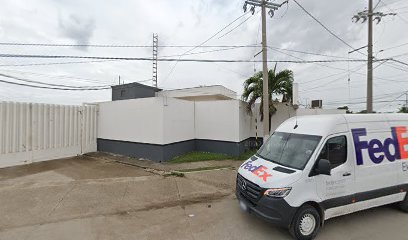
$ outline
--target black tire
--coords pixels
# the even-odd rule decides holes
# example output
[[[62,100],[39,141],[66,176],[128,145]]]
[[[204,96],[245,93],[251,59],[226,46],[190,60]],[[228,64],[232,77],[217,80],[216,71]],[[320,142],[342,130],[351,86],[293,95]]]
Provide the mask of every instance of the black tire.
[[[317,210],[313,207],[309,205],[304,205],[298,210],[293,219],[289,230],[291,234],[295,239],[300,240],[311,240],[315,238],[320,229],[321,221],[320,215]],[[302,230],[302,226],[307,228]],[[314,217],[314,224],[312,223]]]
[[[405,198],[400,204],[399,206],[402,211],[407,212],[408,212],[408,193]]]

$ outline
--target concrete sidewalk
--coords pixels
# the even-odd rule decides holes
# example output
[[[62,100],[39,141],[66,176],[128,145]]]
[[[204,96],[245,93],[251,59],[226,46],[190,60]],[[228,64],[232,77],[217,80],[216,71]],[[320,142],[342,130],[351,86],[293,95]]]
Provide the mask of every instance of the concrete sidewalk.
[[[92,218],[98,216],[111,216],[176,206],[183,206],[201,202],[210,202],[232,194],[233,190],[229,185],[219,186],[209,184],[202,180],[187,176],[182,178],[173,176],[165,177],[147,172],[137,167],[118,164],[113,161],[99,160],[92,158],[82,157],[78,158],[46,162],[35,165],[24,166],[0,170],[1,179],[0,184],[0,210],[2,214],[0,220],[0,231],[73,220]],[[232,177],[236,174],[232,171],[228,171]],[[126,177],[119,177],[123,173]]]

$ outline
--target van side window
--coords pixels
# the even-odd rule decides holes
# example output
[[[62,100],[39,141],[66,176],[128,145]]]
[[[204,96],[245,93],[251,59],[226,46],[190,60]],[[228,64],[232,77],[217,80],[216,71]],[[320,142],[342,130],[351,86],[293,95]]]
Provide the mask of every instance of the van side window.
[[[328,159],[331,164],[331,168],[333,169],[341,165],[347,161],[347,141],[346,136],[337,136],[339,137],[335,137],[328,139],[320,154],[319,159]]]

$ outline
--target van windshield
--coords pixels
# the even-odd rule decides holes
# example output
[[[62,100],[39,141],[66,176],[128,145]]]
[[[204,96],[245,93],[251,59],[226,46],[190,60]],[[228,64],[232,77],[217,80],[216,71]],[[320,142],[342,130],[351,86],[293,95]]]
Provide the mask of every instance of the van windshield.
[[[275,132],[263,145],[258,152],[257,155],[266,160],[285,166],[300,170],[303,170],[317,146],[322,136],[307,135],[287,133],[281,132]]]

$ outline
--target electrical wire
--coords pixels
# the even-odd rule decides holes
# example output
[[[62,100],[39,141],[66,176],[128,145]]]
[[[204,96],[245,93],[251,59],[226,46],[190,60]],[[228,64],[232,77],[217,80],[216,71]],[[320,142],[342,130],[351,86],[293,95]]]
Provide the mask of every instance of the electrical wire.
[[[110,45],[106,44],[107,45],[101,44],[59,44],[37,43],[28,43],[4,42],[0,42],[0,46],[24,46],[45,47],[85,47],[106,48],[152,48],[152,45],[113,45],[115,44]],[[164,48],[189,48],[198,47],[195,45],[160,45],[157,47]],[[206,46],[198,46],[201,48],[208,48],[229,47],[245,46],[250,47],[246,45],[208,45]]]
[[[225,26],[214,34],[198,45],[183,53],[179,58],[180,61],[181,59],[182,56],[191,52],[197,48],[200,47],[205,44],[211,40],[226,29],[237,21],[245,16],[249,12],[245,12],[245,13],[241,15]],[[164,79],[163,82],[164,82],[171,76],[175,69],[178,63],[178,61],[176,61],[176,62],[173,66],[170,71]]]
[[[56,65],[75,64],[91,63],[100,62],[104,62],[121,61],[119,60],[94,60],[92,61],[80,61],[62,62],[56,62],[40,63],[36,63],[18,64],[1,64],[0,67],[18,67],[35,66],[43,66]]]
[[[395,10],[391,8],[382,0],[380,0],[380,3],[386,8],[390,11],[395,12],[396,12]],[[401,16],[402,15],[397,14],[396,16],[398,17],[404,22],[408,24],[408,20]]]
[[[104,90],[111,89],[111,87],[101,88],[89,88],[85,89],[67,88],[61,88],[55,87],[41,86],[33,85],[29,84],[12,82],[1,79],[0,78],[0,83],[4,83],[14,85],[29,87],[33,88],[46,89],[56,90],[73,91],[89,91]]]
[[[39,84],[47,86],[56,87],[60,87],[76,89],[97,89],[101,88],[104,89],[108,87],[109,87],[110,89],[111,85],[93,86],[78,86],[66,85],[58,84],[48,83],[32,80],[27,79],[25,78],[21,78],[14,76],[6,74],[0,73],[0,76],[17,80],[30,83]]]
[[[352,72],[354,73],[357,72],[353,70],[359,69],[357,71],[359,70],[367,64],[362,64],[364,65],[360,65],[355,68],[354,67],[352,71],[351,71],[348,69],[343,72],[338,73],[334,74],[333,74],[319,78],[311,80],[304,82],[300,82],[300,84],[307,84],[318,81],[325,79],[330,78],[334,76],[342,75],[347,74],[348,76],[349,72]]]
[[[96,56],[90,56],[68,55],[52,55],[18,54],[0,54],[0,58],[34,58],[57,59],[96,59],[100,60],[104,59],[109,60],[115,60],[138,61],[152,61],[152,58],[136,57],[118,57]],[[169,62],[222,62],[226,63],[243,62],[264,62],[261,60],[253,60],[231,59],[188,59],[166,58],[160,58],[156,61]],[[278,63],[328,63],[351,62],[366,62],[366,59],[358,59],[342,60],[322,59],[320,60],[309,60],[299,61],[277,60],[267,60],[267,62]],[[376,59],[372,61],[376,62],[380,62],[394,60],[393,59],[385,59]]]
[[[182,55],[184,54],[171,55],[161,56],[161,58],[177,57],[191,55],[195,55],[208,53],[224,51],[234,50],[236,49],[243,48],[240,46],[238,46],[236,47],[222,48],[218,49],[205,51],[195,52],[190,53],[186,54]]]
[[[95,79],[86,78],[73,76],[65,75],[52,75],[40,73],[30,72],[16,70],[2,69],[0,70],[3,71],[21,74],[26,75],[30,75],[46,77],[54,79],[64,79],[79,80],[82,82],[95,83],[99,84],[104,83],[107,85],[110,85],[115,82],[113,81],[103,81]]]
[[[301,9],[315,21],[320,25],[329,33],[344,44],[351,48],[352,49],[356,49],[340,37],[337,35],[331,30],[327,27],[319,20],[307,10],[296,0],[293,0]]]
[[[252,15],[251,15],[239,24],[233,28],[229,31],[217,38],[220,39],[228,35],[242,25],[246,22],[251,18],[254,16]],[[257,15],[259,12],[258,10]]]

